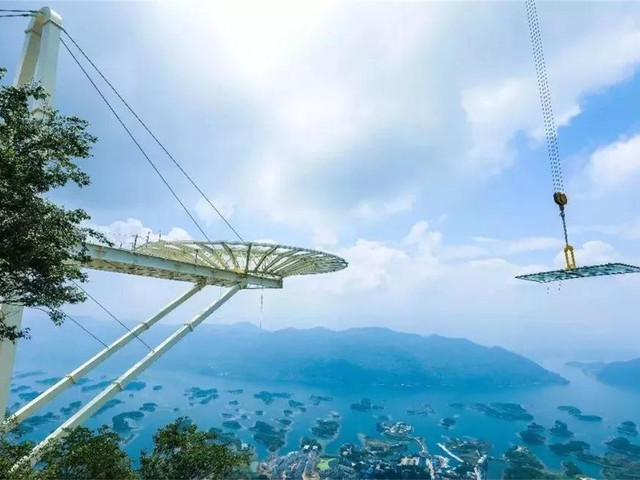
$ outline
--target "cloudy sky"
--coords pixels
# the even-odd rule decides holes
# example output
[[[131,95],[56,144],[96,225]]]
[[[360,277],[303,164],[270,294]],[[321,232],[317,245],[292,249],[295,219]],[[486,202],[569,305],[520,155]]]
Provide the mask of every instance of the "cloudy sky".
[[[515,280],[513,276],[561,266],[561,226],[552,197],[552,187],[524,6],[522,2],[412,2],[288,3],[52,2],[68,30],[245,238],[323,249],[345,257],[351,266],[337,274],[286,280],[283,291],[265,291],[264,323],[267,328],[326,326],[332,328],[372,325],[416,332],[459,336],[518,349],[593,345],[640,351],[637,296],[640,276],[581,280],[547,287]],[[541,2],[539,12],[569,200],[568,222],[579,265],[617,261],[640,264],[640,119],[640,4],[633,2]],[[92,159],[81,164],[94,180],[90,188],[60,190],[52,196],[70,207],[82,206],[93,216],[93,223],[126,244],[136,233],[159,232],[174,239],[201,236],[64,51],[60,50],[56,102],[60,111],[89,119],[99,140]],[[182,284],[93,272],[87,288],[123,320],[140,321],[188,287]],[[212,238],[233,239],[231,233],[172,165],[138,128],[133,128],[158,165]],[[4,19],[0,25],[0,64],[9,69],[5,82],[13,81],[27,19]],[[259,292],[242,292],[211,319],[216,322],[259,321]],[[166,321],[179,323],[220,293],[211,288]],[[68,309],[74,315],[103,319],[96,306],[89,303]],[[29,311],[26,320],[35,326],[38,317]]]

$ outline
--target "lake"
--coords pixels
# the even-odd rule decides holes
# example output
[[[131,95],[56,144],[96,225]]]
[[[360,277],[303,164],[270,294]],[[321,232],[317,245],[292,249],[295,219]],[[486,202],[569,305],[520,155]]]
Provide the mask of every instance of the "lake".
[[[289,409],[294,411],[284,447],[278,453],[297,449],[301,436],[308,436],[316,418],[327,418],[331,412],[339,412],[341,426],[336,438],[323,442],[326,453],[335,453],[340,445],[347,442],[358,443],[358,434],[380,437],[376,429],[377,415],[383,414],[408,423],[414,427],[414,434],[424,437],[430,453],[440,453],[436,444],[445,436],[456,437],[468,436],[490,441],[493,445],[491,455],[498,456],[513,444],[522,444],[517,433],[525,429],[528,422],[503,420],[489,417],[469,408],[459,410],[448,405],[455,402],[469,405],[474,403],[512,402],[521,404],[535,417],[534,421],[548,428],[557,420],[567,423],[576,440],[583,440],[591,444],[593,453],[602,453],[605,449],[603,442],[617,435],[616,428],[624,419],[640,423],[640,393],[605,385],[558,361],[542,365],[561,374],[572,382],[567,385],[494,391],[445,391],[441,390],[415,391],[368,389],[353,390],[318,388],[306,385],[286,383],[252,383],[171,370],[169,362],[163,362],[139,377],[147,386],[141,390],[121,393],[117,398],[123,402],[93,418],[87,424],[90,428],[112,423],[113,415],[139,409],[143,403],[152,402],[159,404],[155,412],[145,412],[142,421],[130,421],[134,429],[124,448],[136,459],[141,449],[150,449],[152,435],[157,428],[170,422],[179,416],[188,416],[201,428],[222,427],[223,413],[231,414],[236,418],[245,413],[246,419],[237,418],[243,428],[234,432],[242,441],[254,445],[258,456],[263,459],[268,453],[263,445],[255,445],[249,428],[258,420],[274,423],[285,416],[282,410]],[[64,419],[59,409],[75,400],[85,402],[100,390],[83,391],[77,386],[58,397],[38,415],[52,411]],[[269,405],[253,395],[263,390],[273,392],[289,392],[295,400],[305,403],[306,413],[290,407],[287,399],[277,398]],[[184,393],[192,387],[217,388],[219,397],[204,405],[198,404],[199,399],[191,400]],[[14,379],[14,387],[28,386],[31,390],[42,391],[46,387],[37,382],[60,373],[44,372],[38,375]],[[575,405],[585,413],[603,416],[602,422],[581,421],[558,409],[558,405]],[[562,459],[551,452],[546,445],[530,447],[550,468],[559,469]],[[383,404],[385,409],[366,412],[353,411],[349,406],[364,397],[370,398],[374,404]],[[58,423],[50,422],[37,427],[24,438],[38,441],[55,428]],[[422,404],[429,404],[436,412],[428,416],[408,415],[407,409],[419,410]],[[100,371],[85,386],[114,378],[118,372]],[[450,430],[446,430],[438,424],[443,417],[455,417],[458,423]],[[312,395],[332,396],[333,400],[314,406],[308,398]],[[598,477],[599,468],[576,461],[585,473]],[[489,472],[492,478],[500,475],[501,465],[493,462]],[[10,405],[16,401],[24,402],[18,395],[30,391],[23,387],[19,392],[12,393]],[[549,443],[563,441],[546,434]],[[255,410],[264,410],[263,416],[254,415]],[[153,385],[162,385],[162,390],[153,390]],[[227,391],[243,389],[241,394]]]

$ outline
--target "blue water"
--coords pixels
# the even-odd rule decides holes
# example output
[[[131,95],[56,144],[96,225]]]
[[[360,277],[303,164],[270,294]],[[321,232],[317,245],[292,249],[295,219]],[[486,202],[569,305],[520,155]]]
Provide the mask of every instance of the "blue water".
[[[136,429],[124,448],[136,459],[142,449],[151,449],[151,435],[157,428],[170,422],[179,416],[188,416],[202,428],[221,427],[223,412],[233,413],[236,408],[247,414],[249,419],[239,420],[243,427],[235,433],[241,440],[255,446],[257,455],[262,458],[268,454],[263,446],[254,444],[249,429],[258,419],[272,423],[286,416],[281,411],[290,408],[286,399],[277,399],[269,406],[252,395],[262,390],[292,393],[292,398],[305,403],[308,412],[295,414],[283,448],[280,453],[296,449],[302,436],[309,435],[316,418],[325,418],[332,412],[339,412],[341,427],[337,437],[324,443],[326,452],[334,453],[343,442],[358,443],[358,434],[377,436],[375,415],[384,414],[413,425],[415,434],[425,437],[430,453],[440,453],[436,444],[446,436],[468,436],[487,440],[494,444],[490,454],[498,456],[512,445],[521,444],[516,433],[525,429],[528,422],[502,420],[488,417],[470,409],[457,410],[447,405],[453,402],[468,404],[479,402],[513,402],[522,404],[535,418],[536,422],[549,428],[557,418],[566,422],[577,440],[583,440],[591,444],[593,453],[603,453],[606,448],[602,443],[616,435],[616,428],[624,419],[640,423],[640,393],[605,385],[560,362],[555,364],[543,364],[547,368],[557,372],[571,381],[569,385],[494,391],[449,391],[437,390],[420,392],[372,389],[355,391],[320,388],[290,383],[252,383],[174,371],[169,368],[148,370],[140,379],[148,384],[145,389],[135,392],[123,392],[117,397],[124,402],[90,420],[87,425],[93,427],[111,423],[112,416],[120,412],[136,410],[145,402],[156,402],[159,408],[153,413],[145,412],[145,418],[136,424]],[[60,414],[59,409],[74,400],[87,400],[98,391],[84,392],[75,387],[53,401],[41,414],[51,411]],[[218,389],[220,397],[205,405],[195,402],[191,407],[184,391],[194,386]],[[583,413],[603,416],[603,422],[596,423],[580,421],[557,409],[562,404],[574,405],[582,409]],[[351,411],[349,405],[369,396],[377,404],[384,403],[385,410],[366,412]],[[550,468],[559,469],[562,459],[543,446],[530,447]],[[406,409],[419,409],[422,403],[430,404],[437,412],[427,417],[406,415]],[[39,440],[58,425],[52,423],[37,428],[26,439]],[[15,385],[28,385],[37,390],[45,389],[35,381],[50,375],[15,380]],[[446,415],[458,418],[455,427],[448,431],[439,426],[440,419]],[[331,396],[334,400],[313,406],[309,400],[311,394]],[[576,461],[585,473],[598,477],[599,472],[597,467]],[[490,468],[490,476],[500,476],[501,466],[498,462]],[[92,383],[117,376],[106,373],[91,378]],[[244,389],[243,394],[230,394],[226,390]],[[163,385],[163,390],[153,392],[152,385]],[[264,410],[263,417],[254,415],[255,410]],[[562,440],[548,436],[548,443]],[[239,400],[239,405],[228,405],[231,400]],[[19,400],[16,394],[12,394],[12,402]]]

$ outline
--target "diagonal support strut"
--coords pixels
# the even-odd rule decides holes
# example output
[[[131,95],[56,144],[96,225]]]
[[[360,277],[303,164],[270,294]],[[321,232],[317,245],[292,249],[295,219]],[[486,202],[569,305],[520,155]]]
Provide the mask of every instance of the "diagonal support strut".
[[[126,385],[176,344],[180,340],[206,319],[210,315],[225,303],[242,288],[239,284],[228,290],[220,299],[212,303],[162,342],[142,359],[101,392],[35,447],[30,454],[22,459],[12,467],[12,471],[29,461],[32,465],[36,464],[45,446],[51,441],[64,437],[68,430],[84,422],[111,398],[123,391]]]
[[[60,393],[73,385],[81,378],[111,356],[122,348],[140,334],[148,329],[202,289],[205,285],[201,283],[195,285],[186,292],[168,304],[157,313],[128,332],[116,340],[80,366],[67,375],[33,400],[22,407],[17,412],[6,419],[2,427],[17,425],[23,421],[54,398]]]

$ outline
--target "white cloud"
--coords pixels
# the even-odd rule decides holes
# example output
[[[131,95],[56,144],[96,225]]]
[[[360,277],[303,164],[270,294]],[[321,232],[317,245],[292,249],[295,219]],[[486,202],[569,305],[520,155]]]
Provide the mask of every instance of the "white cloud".
[[[560,127],[566,125],[582,111],[581,104],[585,96],[622,81],[633,74],[640,63],[640,31],[631,17],[611,19],[617,26],[604,29],[601,25],[591,31],[586,31],[555,46],[546,42],[547,70],[553,98],[556,124]],[[533,73],[533,67],[529,67],[529,74],[506,77],[490,85],[468,88],[462,92],[462,104],[472,129],[474,143],[470,158],[474,164],[479,162],[489,167],[491,173],[496,173],[513,162],[513,152],[510,148],[510,143],[519,131],[526,132],[533,140],[542,141],[543,133],[537,81]]]
[[[594,151],[590,156],[587,168],[587,175],[591,183],[591,188],[597,192],[602,193],[615,190],[619,187],[627,186],[637,181],[640,176],[640,135],[621,139]]]
[[[572,226],[572,231],[578,233],[601,233],[601,234],[618,236],[626,240],[636,240],[640,239],[640,217],[637,217],[634,221],[627,223],[611,225],[580,225]]]
[[[326,246],[333,246],[337,244],[338,240],[337,236],[334,231],[327,228],[321,227],[316,227],[313,231],[313,240],[315,245],[319,247]]]
[[[382,200],[370,200],[372,199],[363,200],[352,210],[352,214],[356,217],[367,219],[372,219],[379,220],[399,213],[411,211],[416,200],[414,196],[405,195],[394,199]]]
[[[91,227],[105,235],[107,239],[114,243],[115,246],[127,248],[133,247],[134,243],[139,245],[147,241],[156,241],[160,239],[168,241],[191,240],[191,237],[184,229],[177,227],[170,228],[169,232],[163,233],[159,231],[155,232],[150,227],[145,227],[140,220],[133,218],[129,218],[124,221],[119,220],[107,225],[90,225]]]
[[[229,95],[236,95],[236,102],[257,113],[250,132],[251,146],[248,156],[225,163],[224,196],[242,200],[243,205],[275,221],[306,229],[311,235],[318,224],[341,234],[345,226],[411,211],[428,194],[445,198],[458,182],[477,183],[491,173],[500,173],[514,161],[512,143],[520,131],[539,141],[541,118],[525,16],[520,5],[509,3],[465,5],[453,3],[305,3],[305,7],[280,2],[264,7],[242,2],[237,6],[208,2],[176,6],[159,4],[146,34],[155,39],[159,33],[176,40],[166,45],[166,58],[180,74],[180,82],[191,86],[185,93],[199,109],[218,108]],[[584,97],[630,77],[640,61],[640,38],[636,23],[639,16],[635,9],[594,4],[586,8],[570,5],[544,4],[541,9],[548,67],[558,124],[564,125],[581,112]],[[204,170],[202,180],[217,181],[217,170]],[[188,24],[193,35],[181,35],[181,29]]]
[[[603,264],[618,261],[620,256],[613,246],[601,241],[597,240],[595,241],[590,241],[583,244],[582,247],[574,250],[575,261],[578,266],[585,266]],[[554,267],[563,268],[565,264],[564,252],[560,251],[556,256],[554,260]]]

